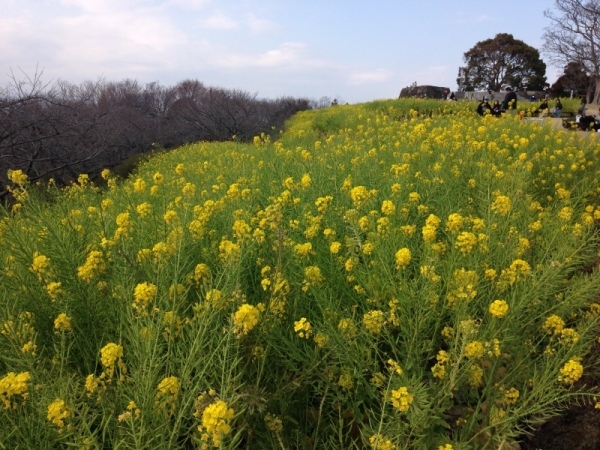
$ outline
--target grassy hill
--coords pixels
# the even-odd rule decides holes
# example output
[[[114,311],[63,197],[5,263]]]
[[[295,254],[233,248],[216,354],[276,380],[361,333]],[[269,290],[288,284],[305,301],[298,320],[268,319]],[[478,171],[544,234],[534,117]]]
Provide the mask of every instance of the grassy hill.
[[[104,171],[108,187],[100,190],[84,176],[68,189],[30,184],[19,170],[9,174],[17,203],[1,219],[0,257],[5,264],[0,274],[0,444],[7,448],[263,448],[494,449],[517,442],[525,431],[575,402],[595,404],[597,392],[583,382],[598,372],[597,360],[592,355],[600,320],[597,223],[600,219],[599,150],[597,140],[512,117],[478,117],[471,103],[408,99],[335,107],[296,114],[276,141],[258,135],[252,145],[233,142],[189,145],[147,160],[125,182]]]

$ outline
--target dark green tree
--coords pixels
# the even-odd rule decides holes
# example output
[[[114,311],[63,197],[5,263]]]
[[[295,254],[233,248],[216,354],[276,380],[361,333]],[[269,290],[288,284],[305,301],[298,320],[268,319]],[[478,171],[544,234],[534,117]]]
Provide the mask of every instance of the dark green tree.
[[[501,33],[492,38],[479,42],[463,55],[466,66],[459,68],[458,84],[466,91],[479,90],[486,90],[499,91],[506,84],[518,89],[542,90],[547,86],[545,73],[546,65],[541,59],[538,50],[514,38],[511,34]]]
[[[554,96],[564,97],[569,96],[582,96],[586,95],[591,84],[591,78],[584,65],[579,62],[570,62],[565,67],[563,73],[550,88],[550,92]]]

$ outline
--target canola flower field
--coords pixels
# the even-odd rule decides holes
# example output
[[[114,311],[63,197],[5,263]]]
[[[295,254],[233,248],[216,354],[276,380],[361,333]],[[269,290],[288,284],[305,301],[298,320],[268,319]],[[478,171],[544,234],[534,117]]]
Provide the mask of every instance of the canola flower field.
[[[600,141],[513,117],[478,117],[470,103],[410,99],[334,107],[298,113],[276,139],[259,136],[252,143],[197,143],[147,159],[128,180],[119,180],[104,170],[102,189],[83,175],[68,189],[30,183],[19,169],[9,173],[15,203],[1,216],[0,228],[0,420],[0,448],[164,449],[490,449],[509,448],[535,426],[574,402],[600,405],[600,395],[591,381],[598,375],[597,347],[600,318],[600,276],[598,271],[600,206]]]

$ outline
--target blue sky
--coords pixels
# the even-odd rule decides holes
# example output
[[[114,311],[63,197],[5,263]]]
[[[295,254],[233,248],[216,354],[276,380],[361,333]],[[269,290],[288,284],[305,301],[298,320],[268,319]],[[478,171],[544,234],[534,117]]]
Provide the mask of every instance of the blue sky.
[[[168,87],[186,79],[196,79],[209,86],[244,90],[260,98],[305,97],[316,100],[326,97],[352,103],[397,97],[401,89],[413,83],[443,86],[455,91],[458,68],[464,64],[463,54],[480,41],[493,37],[498,33],[508,33],[541,51],[544,28],[551,24],[542,13],[553,7],[554,1],[528,0],[495,2],[484,0],[204,0],[0,0],[0,86],[5,86],[13,73],[18,79],[42,69],[45,82],[60,79],[75,83],[90,80],[118,81],[128,78],[144,83],[156,81]],[[546,62],[548,82],[554,83],[563,70],[552,66],[542,52],[542,59]]]

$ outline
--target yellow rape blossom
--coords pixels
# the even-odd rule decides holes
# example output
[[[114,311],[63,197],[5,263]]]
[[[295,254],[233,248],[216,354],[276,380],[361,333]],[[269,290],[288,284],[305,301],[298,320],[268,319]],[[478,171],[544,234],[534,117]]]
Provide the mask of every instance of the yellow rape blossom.
[[[155,406],[168,413],[173,413],[178,396],[181,384],[179,380],[176,376],[164,377],[160,382],[158,383],[155,399]]]
[[[410,407],[413,401],[414,397],[408,391],[407,387],[402,387],[391,391],[391,397],[390,395],[391,401],[393,406],[401,412],[406,412]]]
[[[106,264],[104,260],[104,254],[100,251],[91,251],[88,255],[85,262],[82,266],[78,267],[77,274],[83,281],[88,282],[92,281],[92,280],[105,272],[106,268]]]
[[[61,332],[67,332],[71,331],[71,319],[66,313],[62,313],[58,315],[54,321],[54,327],[56,331]]]
[[[231,432],[231,427],[228,423],[234,418],[234,410],[228,407],[227,403],[222,400],[218,400],[206,407],[202,413],[201,425],[197,428],[201,433],[201,440],[205,442],[212,440],[212,443],[215,448],[219,448],[221,446],[222,438]]]
[[[509,197],[502,195],[498,195],[492,203],[491,206],[491,210],[499,215],[504,216],[510,211],[511,207],[511,201]]]
[[[122,360],[124,354],[122,346],[111,342],[105,345],[100,351],[100,360],[103,367],[103,372],[101,377],[111,379],[118,367],[121,371],[121,377],[126,371],[126,367]]]
[[[335,241],[330,244],[330,253],[335,254],[339,253],[340,250],[342,246],[343,245],[339,242]]]
[[[385,324],[385,315],[383,311],[379,310],[373,310],[368,312],[363,315],[363,323],[366,330],[371,334],[376,335],[380,333],[383,328]]]
[[[134,290],[134,302],[131,304],[134,310],[139,313],[144,313],[147,307],[150,303],[156,296],[157,292],[157,288],[154,284],[146,282],[137,284]]]
[[[28,397],[28,383],[31,377],[29,372],[22,372],[20,373],[10,372],[0,379],[0,404],[2,404],[3,409],[7,410],[18,406],[18,397],[20,397],[20,401],[25,401]]]
[[[294,330],[297,335],[301,338],[307,339],[311,336],[312,332],[312,327],[310,323],[306,318],[303,317],[299,320],[294,322]]]
[[[233,315],[234,327],[234,332],[238,335],[246,335],[258,324],[259,320],[260,313],[260,309],[255,306],[248,304],[242,304],[238,309]]]
[[[468,343],[465,347],[464,353],[466,357],[475,359],[480,358],[484,355],[485,348],[482,342],[478,341],[473,341]]]
[[[382,203],[381,210],[384,215],[389,216],[394,214],[396,209],[395,205],[394,204],[391,200],[384,200]]]
[[[489,307],[489,311],[492,316],[496,318],[500,318],[504,317],[507,313],[509,308],[509,306],[506,301],[502,300],[495,300],[495,301],[491,303]]]
[[[65,401],[57,397],[47,408],[47,420],[54,424],[59,428],[63,428],[65,426],[64,421],[66,419],[71,415],[70,409],[67,406]]]
[[[396,252],[395,256],[396,268],[398,269],[405,268],[410,263],[411,259],[411,253],[409,249],[407,248],[401,248]]]
[[[13,170],[9,169],[8,172],[8,179],[13,183],[17,185],[22,186],[26,185],[28,182],[28,176],[21,169]]]
[[[369,442],[373,450],[395,450],[396,446],[387,438],[378,434],[370,437]]]
[[[546,319],[542,328],[545,331],[549,334],[560,334],[564,328],[565,324],[564,320],[557,315],[551,315]]]
[[[580,379],[583,374],[583,366],[580,362],[580,358],[576,358],[568,360],[560,370],[560,374],[558,378],[559,381],[572,385],[573,384]]]

